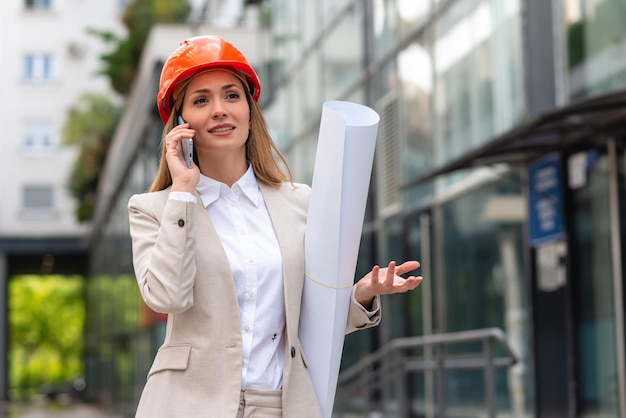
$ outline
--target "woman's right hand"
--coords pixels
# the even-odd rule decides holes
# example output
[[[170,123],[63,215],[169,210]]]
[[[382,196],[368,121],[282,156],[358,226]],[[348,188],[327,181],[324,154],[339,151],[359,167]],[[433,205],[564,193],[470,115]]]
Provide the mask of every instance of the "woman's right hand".
[[[172,181],[171,191],[176,191],[193,193],[201,175],[198,167],[194,162],[191,168],[187,166],[182,154],[182,147],[181,140],[193,137],[195,133],[194,129],[189,128],[189,124],[185,123],[174,127],[165,137],[166,143],[166,158]]]

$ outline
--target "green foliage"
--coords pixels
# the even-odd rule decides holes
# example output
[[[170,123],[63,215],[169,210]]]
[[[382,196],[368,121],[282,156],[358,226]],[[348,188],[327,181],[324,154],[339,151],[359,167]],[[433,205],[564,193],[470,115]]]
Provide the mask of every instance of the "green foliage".
[[[82,373],[83,333],[85,317],[85,308],[83,299],[84,279],[79,276],[36,276],[28,275],[13,277],[9,283],[9,382],[11,397],[15,399],[25,399],[41,390],[46,386],[57,386],[71,381],[78,375]]]
[[[110,143],[121,111],[115,106],[103,95],[88,93],[81,96],[76,106],[71,110],[63,130],[63,141],[65,145],[78,147],[80,151],[78,158],[75,162],[70,177],[68,186],[70,193],[77,201],[76,219],[81,222],[87,221],[92,217],[100,172],[104,164]]]
[[[104,165],[109,146],[119,119],[120,110],[113,105],[106,97],[88,92],[80,98],[77,104],[70,114],[63,131],[64,144],[78,147],[80,151],[71,173],[68,186],[71,195],[77,200],[76,219],[80,222],[89,221],[93,216],[100,172]],[[91,34],[97,36],[106,43],[112,45],[111,51],[100,57],[104,65],[101,74],[106,75],[115,91],[123,95],[127,95],[134,78],[146,39],[152,26],[156,23],[166,23],[183,22],[192,8],[186,0],[133,0],[127,5],[122,19],[128,33],[127,38],[121,38],[109,31],[88,30]]]
[[[143,305],[135,277],[130,274],[123,274],[118,276],[101,275],[90,278],[86,291],[86,300],[90,307],[90,315],[87,325],[87,330],[92,340],[107,339],[113,334],[117,335],[135,331],[140,325],[141,314]]]
[[[108,77],[114,90],[125,96],[130,90],[142,53],[145,42],[154,23],[181,23],[185,21],[191,9],[187,0],[132,0],[126,7],[122,20],[127,30],[128,36],[123,39],[108,31],[89,30],[91,34],[99,37],[105,42],[112,45],[112,50],[100,57],[105,66],[100,72]]]
[[[570,69],[574,68],[584,60],[585,54],[585,40],[584,42],[585,29],[584,22],[575,22],[568,27],[568,53],[569,67]]]

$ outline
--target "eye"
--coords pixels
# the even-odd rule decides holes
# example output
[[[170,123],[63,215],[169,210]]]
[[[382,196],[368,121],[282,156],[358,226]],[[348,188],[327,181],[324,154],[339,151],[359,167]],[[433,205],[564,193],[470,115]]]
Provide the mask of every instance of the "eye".
[[[193,104],[202,104],[207,102],[207,99],[204,97],[199,97],[193,101]]]
[[[233,92],[226,94],[226,98],[230,100],[235,100],[239,98],[240,97],[239,93]]]

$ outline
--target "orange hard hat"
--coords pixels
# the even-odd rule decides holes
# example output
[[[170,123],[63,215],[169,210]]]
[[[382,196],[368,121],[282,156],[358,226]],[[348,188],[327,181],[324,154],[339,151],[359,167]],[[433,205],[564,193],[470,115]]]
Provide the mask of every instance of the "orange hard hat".
[[[258,101],[261,90],[259,78],[246,58],[237,48],[220,37],[216,36],[197,36],[182,41],[179,46],[169,57],[162,68],[157,99],[158,110],[163,123],[167,123],[174,101],[174,94],[178,86],[201,71],[214,68],[222,68],[236,72],[242,75],[248,82],[251,94],[254,100]]]

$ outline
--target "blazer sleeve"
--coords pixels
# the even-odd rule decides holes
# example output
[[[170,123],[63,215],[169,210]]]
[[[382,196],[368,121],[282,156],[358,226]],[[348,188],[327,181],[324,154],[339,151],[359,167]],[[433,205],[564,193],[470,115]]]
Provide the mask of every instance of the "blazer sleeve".
[[[350,297],[350,304],[345,333],[347,334],[357,330],[364,329],[376,326],[381,322],[381,302],[379,294],[374,299],[372,312],[368,312],[363,306],[358,303],[354,297],[354,287],[353,285]]]
[[[193,305],[193,287],[196,273],[194,224],[197,210],[197,204],[178,200],[168,200],[168,192],[156,192],[132,196],[128,203],[130,232],[132,242],[133,264],[141,295],[148,306],[156,312],[165,313],[176,313],[184,311]]]

